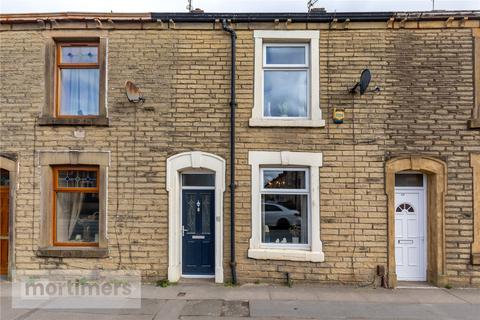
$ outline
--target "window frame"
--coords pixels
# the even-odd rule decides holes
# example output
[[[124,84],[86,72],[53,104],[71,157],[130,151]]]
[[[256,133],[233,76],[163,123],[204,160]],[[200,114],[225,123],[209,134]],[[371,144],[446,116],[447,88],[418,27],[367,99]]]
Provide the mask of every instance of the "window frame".
[[[84,31],[81,36],[70,31],[59,30],[52,33],[51,37],[45,39],[45,71],[44,75],[45,89],[44,103],[40,114],[38,118],[37,124],[41,126],[109,126],[109,122],[107,106],[108,70],[108,44],[107,33],[103,31]],[[57,85],[59,84],[58,75],[57,64],[59,60],[59,44],[98,44],[98,50],[99,90],[99,104],[98,115],[87,115],[83,116],[67,115],[63,116],[58,114],[58,107],[59,97],[57,97]]]
[[[281,243],[280,244],[274,243],[268,243],[261,241],[260,248],[271,248],[273,249],[278,248],[307,250],[311,249],[311,197],[309,168],[305,167],[275,166],[262,166],[260,169],[260,191],[259,195],[260,199],[260,204],[262,204],[262,195],[268,194],[291,195],[307,195],[307,244]],[[265,182],[264,172],[271,170],[305,172],[305,189],[291,189],[271,188],[273,189],[264,188]],[[260,212],[261,215],[260,224],[261,231],[264,227],[262,222],[263,212]]]
[[[55,97],[54,114],[55,118],[59,119],[63,118],[67,119],[72,118],[97,118],[100,114],[100,103],[101,99],[100,86],[101,81],[100,76],[101,71],[100,66],[100,46],[99,42],[85,41],[86,42],[55,41],[56,48],[55,85]],[[98,104],[98,115],[63,115],[60,113],[61,107],[60,105],[61,101],[61,73],[62,69],[99,69],[99,81]],[[96,47],[98,52],[97,63],[66,63],[62,62],[62,47]]]
[[[181,189],[184,190],[195,190],[199,189],[206,190],[214,190],[215,188],[215,173],[213,173],[209,171],[192,171],[189,170],[182,172],[179,174]],[[213,177],[213,186],[202,185],[196,186],[188,186],[184,185],[183,180],[183,176],[185,175],[212,175]]]
[[[252,114],[248,124],[252,127],[324,127],[326,122],[322,118],[322,112],[320,108],[320,85],[319,62],[319,30],[254,30],[255,51],[254,62],[254,100]],[[294,67],[300,70],[307,70],[307,113],[306,117],[272,117],[264,115],[264,82],[265,66],[272,69],[279,70],[285,69],[294,71]],[[291,64],[292,68],[285,66],[289,65],[266,64],[266,47],[270,46],[306,46],[307,50],[305,51],[307,68],[303,65],[299,65]]]
[[[260,169],[260,174],[261,184],[260,191],[265,193],[284,194],[309,193],[309,173],[308,175],[309,169],[306,167],[300,167],[278,166],[262,166]],[[305,188],[301,189],[297,189],[275,188],[264,188],[265,182],[265,177],[264,175],[265,171],[282,171],[301,172],[305,172]],[[280,191],[278,192],[270,192],[272,191]]]
[[[52,226],[53,246],[58,247],[98,247],[100,243],[96,242],[57,242],[57,230],[56,226],[57,220],[57,192],[67,192],[76,193],[80,192],[89,193],[94,193],[98,194],[99,200],[99,207],[101,202],[100,197],[100,171],[98,166],[76,166],[56,165],[52,166],[53,178],[53,193],[52,191],[53,198],[52,203],[53,207],[52,218]],[[96,172],[97,177],[96,184],[96,188],[75,188],[59,187],[58,184],[59,171],[64,171],[62,170],[83,171],[92,171]]]
[[[471,156],[470,163],[472,170],[472,182],[473,210],[473,222],[472,220],[473,228],[473,235],[471,251],[471,260],[473,265],[480,265],[480,153],[472,153]]]
[[[310,119],[311,100],[312,90],[310,83],[311,75],[311,64],[309,60],[310,56],[310,47],[309,43],[293,42],[264,42],[263,45],[262,81],[262,119],[281,119],[290,120],[295,119],[302,120],[306,120]],[[306,115],[301,117],[265,116],[265,71],[306,71],[307,76],[306,81],[307,94],[306,95]],[[267,64],[266,59],[267,54],[266,52],[267,47],[305,47],[305,64]]]
[[[309,60],[310,54],[309,49],[310,51],[310,46],[308,42],[273,42],[263,41],[263,68],[270,68],[277,69],[277,68],[281,69],[286,68],[287,70],[299,68],[309,70],[310,66],[310,62]],[[305,64],[267,64],[267,47],[301,47],[305,48]]]
[[[468,121],[468,125],[470,129],[480,129],[480,28],[475,28],[477,29],[472,29],[473,45],[473,76],[474,94],[472,114],[472,118]]]
[[[38,248],[35,254],[40,257],[83,258],[105,258],[109,256],[108,224],[108,175],[110,164],[110,151],[85,151],[74,150],[70,151],[38,151],[38,157],[40,176],[40,222],[38,240]],[[94,166],[98,168],[97,178],[99,190],[99,233],[98,246],[53,246],[52,226],[53,222],[53,189],[54,177],[53,166],[84,167]]]
[[[323,157],[322,153],[305,152],[273,151],[249,151],[248,160],[251,170],[251,229],[252,231],[247,256],[252,259],[320,262],[324,262],[324,254],[322,250],[322,243],[320,239],[320,186],[319,169],[322,165],[323,161]],[[309,245],[300,247],[296,244],[284,244],[271,246],[262,242],[262,207],[261,194],[264,170],[277,169],[285,170],[303,170],[307,169],[306,184],[308,178],[308,187],[306,186],[310,194],[308,203],[309,217],[308,223],[309,239]],[[274,192],[281,189],[272,189]]]

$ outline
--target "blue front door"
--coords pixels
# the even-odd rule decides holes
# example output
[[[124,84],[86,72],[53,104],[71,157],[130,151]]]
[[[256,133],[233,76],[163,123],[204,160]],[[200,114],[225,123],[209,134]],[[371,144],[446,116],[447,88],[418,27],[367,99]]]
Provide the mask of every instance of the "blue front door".
[[[183,232],[182,257],[182,273],[185,275],[214,275],[215,258],[214,241],[215,243],[214,226],[215,213],[214,210],[214,190],[182,190],[182,210]]]

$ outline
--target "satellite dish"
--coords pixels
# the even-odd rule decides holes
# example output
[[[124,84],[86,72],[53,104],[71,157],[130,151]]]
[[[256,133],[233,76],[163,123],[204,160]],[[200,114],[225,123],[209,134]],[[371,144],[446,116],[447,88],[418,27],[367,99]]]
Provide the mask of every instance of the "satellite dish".
[[[363,95],[366,91],[368,87],[371,80],[371,73],[369,69],[364,69],[361,74],[359,82],[356,83],[354,87],[350,89],[350,93],[355,95],[357,87],[360,87],[359,92],[360,90],[360,95]]]
[[[125,84],[125,89],[127,97],[130,102],[136,103],[145,101],[139,89],[132,81],[128,80]]]
[[[371,80],[371,73],[369,69],[364,69],[361,74],[359,83],[360,87],[360,95],[363,95],[366,91],[368,87]]]

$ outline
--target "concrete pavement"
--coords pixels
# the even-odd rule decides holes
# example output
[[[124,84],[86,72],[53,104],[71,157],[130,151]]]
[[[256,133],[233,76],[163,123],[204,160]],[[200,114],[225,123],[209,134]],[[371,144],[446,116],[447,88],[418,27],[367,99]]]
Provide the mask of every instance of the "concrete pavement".
[[[277,319],[411,319],[434,320],[453,319],[478,320],[480,316],[480,289],[469,289],[417,288],[383,289],[309,285],[296,285],[291,288],[279,286],[250,284],[232,288],[209,283],[179,284],[163,288],[150,285],[142,286],[141,309],[11,309],[11,284],[3,280],[0,284],[1,309],[0,314],[2,320],[65,320],[105,320],[109,319],[130,320],[162,320],[179,319],[190,320],[195,319],[204,320]]]

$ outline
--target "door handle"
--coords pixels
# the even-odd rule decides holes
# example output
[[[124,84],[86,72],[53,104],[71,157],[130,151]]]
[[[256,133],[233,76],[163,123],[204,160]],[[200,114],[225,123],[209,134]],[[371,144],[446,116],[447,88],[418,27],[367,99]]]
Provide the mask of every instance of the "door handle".
[[[182,236],[185,236],[185,232],[188,232],[190,230],[186,229],[182,224]]]

